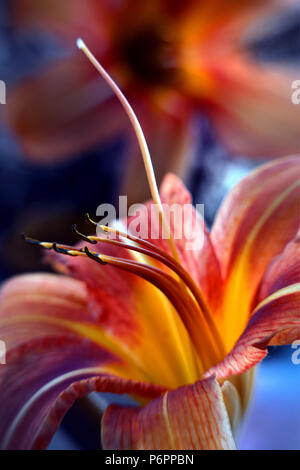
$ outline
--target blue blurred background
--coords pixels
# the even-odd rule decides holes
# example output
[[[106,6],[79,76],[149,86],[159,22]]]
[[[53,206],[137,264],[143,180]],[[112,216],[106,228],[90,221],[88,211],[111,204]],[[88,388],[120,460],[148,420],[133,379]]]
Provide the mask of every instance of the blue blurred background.
[[[95,213],[96,207],[103,202],[113,202],[117,196],[125,165],[125,136],[121,135],[111,141],[76,155],[71,159],[57,163],[39,164],[28,161],[21,149],[17,136],[4,124],[0,124],[0,281],[18,273],[49,269],[42,263],[39,251],[23,244],[19,236],[21,231],[40,239],[49,239],[67,243],[75,242],[71,228],[74,222],[80,223],[85,212]],[[256,391],[238,438],[239,447],[243,449],[300,449],[300,367],[291,363],[291,347],[271,348],[270,353],[258,370],[256,381]],[[196,144],[195,157],[191,159],[186,176],[186,182],[192,192],[195,203],[204,203],[206,221],[210,226],[223,197],[235,184],[261,161],[250,160],[243,156],[232,158],[218,143],[207,119],[200,114],[195,126],[199,130]],[[0,0],[0,79],[6,81],[8,92],[28,76],[33,75],[59,56],[67,53],[55,37],[46,32],[17,28],[12,20],[11,9],[14,0]],[[99,448],[99,424],[100,414],[98,404],[112,399],[105,395],[94,399],[93,406],[85,401],[77,403],[64,420],[63,425],[52,441],[49,449],[90,449]],[[292,13],[282,18],[273,34],[253,44],[253,54],[263,61],[272,60],[294,63],[299,61],[299,17]]]

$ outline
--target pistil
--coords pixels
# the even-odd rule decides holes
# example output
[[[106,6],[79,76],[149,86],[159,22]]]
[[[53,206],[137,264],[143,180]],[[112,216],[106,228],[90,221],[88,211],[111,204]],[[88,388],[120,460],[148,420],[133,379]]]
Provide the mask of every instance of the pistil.
[[[77,45],[80,50],[82,50],[87,57],[114,92],[120,101],[132,124],[138,140],[144,163],[150,190],[154,203],[157,205],[160,219],[164,233],[170,247],[172,254],[177,261],[180,262],[179,256],[173,239],[170,232],[170,228],[165,216],[158,189],[154,170],[148,146],[140,124],[130,104],[118,86],[112,79],[86,45],[83,40],[79,38],[77,41]]]

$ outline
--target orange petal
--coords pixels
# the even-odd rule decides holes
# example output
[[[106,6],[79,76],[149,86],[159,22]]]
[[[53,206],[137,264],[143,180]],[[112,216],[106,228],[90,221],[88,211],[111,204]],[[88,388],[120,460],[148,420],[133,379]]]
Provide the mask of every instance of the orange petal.
[[[126,351],[123,360],[115,354],[118,349],[109,335],[102,331],[96,320],[88,309],[87,292],[83,283],[62,276],[45,274],[19,276],[5,283],[1,291],[0,302],[0,336],[6,346],[6,364],[0,367],[0,394],[5,406],[1,407],[0,416],[0,446],[4,448],[18,449],[23,448],[39,448],[47,445],[65,413],[77,397],[87,394],[94,390],[116,393],[130,393],[147,400],[158,396],[166,389],[149,384],[123,379],[127,377],[135,378],[136,370],[126,363]]]
[[[100,366],[101,362],[100,351],[87,342],[80,342],[67,337],[58,336],[28,343],[13,354],[9,354],[7,364],[0,369],[0,387],[1,397],[5,406],[1,407],[0,416],[0,449],[41,449],[46,447],[59,426],[62,419],[77,398],[83,397],[94,391],[121,394],[131,394],[138,397],[143,397],[147,401],[160,395],[164,389],[148,384],[126,380],[116,376],[107,374],[107,369]]]
[[[132,360],[135,364],[135,358],[120,341],[116,340],[101,324],[99,320],[99,312],[89,306],[88,292],[84,283],[64,276],[49,274],[28,274],[15,277],[5,283],[0,291],[0,330],[1,338],[5,341],[8,354],[12,354],[19,348],[37,340],[41,341],[45,338],[55,338],[61,336],[75,340],[81,343],[86,343],[99,350],[99,365],[110,360],[110,371],[122,373],[127,377],[128,371],[131,370],[131,378],[136,378],[135,373],[139,377],[138,372],[139,368],[137,364],[132,368],[129,364]]]
[[[224,330],[224,335],[229,351],[243,331],[248,321],[258,287],[267,268],[272,259],[282,251],[287,243],[294,237],[298,229],[299,221],[300,171],[300,157],[290,157],[273,162],[258,169],[248,176],[238,185],[232,191],[224,202],[217,216],[211,236],[221,267],[223,276],[226,283],[223,314]]]
[[[63,417],[77,399],[87,395],[94,391],[103,393],[107,392],[117,394],[124,394],[142,397],[149,400],[155,398],[163,393],[165,389],[150,384],[123,379],[112,375],[97,376],[74,383],[59,395],[56,401],[52,406],[46,419],[39,430],[38,436],[36,436],[31,447],[34,449],[45,449],[59,426]]]
[[[199,295],[201,307],[206,311],[217,312],[221,306],[223,290],[223,281],[221,277],[220,267],[202,215],[192,206],[191,196],[180,179],[169,173],[165,178],[160,189],[161,200],[164,207],[164,212],[170,228],[170,232],[182,266],[193,280]],[[186,328],[203,361],[209,358],[210,364],[202,364],[205,369],[218,362],[224,354],[217,350],[222,348],[220,340],[213,353],[212,344],[205,341],[204,329],[208,328],[198,309],[190,309],[187,316],[182,316]],[[142,237],[148,239],[162,251],[171,254],[169,245],[163,234],[157,207],[151,201],[143,208],[145,209],[141,225],[146,228]],[[135,218],[128,218],[128,231],[132,231]],[[213,322],[212,316],[208,313],[209,322]],[[209,348],[212,354],[207,353]],[[217,324],[214,329],[217,330]]]
[[[82,320],[89,321],[87,313],[87,292],[84,284],[79,281],[66,277],[50,274],[27,274],[13,278],[3,284],[0,294],[0,324],[1,338],[6,341],[7,347],[11,350],[23,344],[23,342],[31,341],[37,338],[51,334],[66,332],[63,325],[53,325],[53,320],[57,319],[73,322]],[[27,324],[26,318],[37,319]]]
[[[218,378],[224,378],[244,372],[252,367],[262,360],[267,355],[267,345],[278,345],[289,344],[296,340],[300,340],[300,319],[299,315],[300,307],[300,283],[283,288],[275,292],[261,302],[254,312],[249,324],[233,349],[225,359],[220,364],[213,368],[204,375],[207,376],[212,373],[217,375]]]
[[[300,239],[298,234],[292,241],[288,243],[284,250],[271,262],[262,280],[258,297],[258,300],[261,301],[268,296],[275,292],[275,291],[296,283],[300,281]]]
[[[180,239],[175,239],[175,244],[180,256],[181,262],[183,266],[186,270],[198,284],[211,308],[215,310],[221,299],[223,283],[221,277],[220,266],[206,225],[200,213],[194,208],[183,217],[184,230]],[[162,203],[170,206],[178,204],[182,209],[186,205],[192,205],[192,200],[191,195],[179,178],[172,174],[168,174],[164,179],[160,189]],[[166,241],[160,238],[159,240],[151,240],[151,242],[159,246],[167,252],[169,252],[169,247]],[[155,219],[149,217],[149,234],[153,228],[155,233]],[[176,221],[170,217],[170,223],[171,233],[174,235],[176,231],[175,225]]]
[[[102,441],[105,449],[135,450],[180,450],[207,449],[211,450],[222,449],[236,449],[220,387],[213,376],[207,380],[199,381],[193,385],[181,388],[167,393],[162,397],[154,400],[144,408],[124,408],[117,406],[111,406],[105,412],[102,423]]]

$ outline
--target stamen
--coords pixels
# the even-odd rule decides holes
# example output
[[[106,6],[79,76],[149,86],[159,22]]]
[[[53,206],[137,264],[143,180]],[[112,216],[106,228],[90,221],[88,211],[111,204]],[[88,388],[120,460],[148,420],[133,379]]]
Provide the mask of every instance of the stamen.
[[[148,146],[140,124],[131,106],[126,98],[117,85],[112,79],[89,49],[81,38],[77,38],[77,47],[84,52],[84,53],[114,92],[118,98],[126,112],[133,126],[138,140],[144,163],[151,194],[154,202],[157,205],[162,226],[165,238],[166,238],[170,247],[172,254],[177,261],[180,262],[179,256],[173,239],[172,239],[169,225],[165,216],[158,189],[155,175]]]
[[[69,247],[65,247],[61,245],[58,246],[57,243],[53,242],[42,242],[38,240],[28,237],[23,233],[22,232],[21,237],[25,242],[26,242],[30,244],[36,245],[48,250],[53,250],[58,253],[61,254],[72,256],[77,256],[79,255],[78,250],[75,250]]]
[[[71,256],[77,256],[75,255],[70,253],[70,250],[64,249],[66,248],[58,247],[56,243],[53,243],[52,249],[57,253],[59,254],[63,254]]]
[[[96,221],[92,220],[89,214],[90,213],[85,213],[85,219],[91,224],[98,227],[99,224]]]
[[[60,254],[72,256],[80,256],[87,257],[97,262],[102,265],[111,265],[139,276],[152,284],[165,294],[166,296],[173,305],[187,330],[201,361],[203,368],[202,373],[210,367],[219,361],[219,353],[215,349],[215,345],[204,320],[199,313],[199,309],[186,289],[184,292],[180,287],[179,281],[157,267],[137,262],[129,259],[117,258],[89,251],[88,246],[78,250],[70,247],[47,242],[42,242],[23,235],[23,238],[30,243],[47,249],[51,249]],[[209,362],[206,361],[209,356]],[[207,354],[208,350],[211,353]]]
[[[222,357],[225,357],[226,353],[224,346],[217,327],[201,291],[187,271],[175,260],[165,252],[150,242],[113,228],[101,225],[100,228],[104,231],[114,234],[123,238],[126,238],[145,248],[139,248],[135,246],[123,244],[120,242],[114,240],[93,236],[87,237],[91,240],[107,243],[111,243],[133,251],[137,251],[154,258],[161,262],[176,273],[178,277],[182,280],[184,285],[190,290],[197,302],[201,310],[200,314],[204,315],[206,321],[212,333],[216,344]],[[86,216],[87,220],[92,224],[98,226],[97,222],[93,221],[87,213]]]
[[[156,267],[130,260],[92,253],[86,248],[86,254],[91,258],[101,263],[105,260],[108,264],[132,273],[146,280],[163,292],[175,308],[188,332],[205,370],[218,363],[220,359],[219,352],[215,347],[214,339],[209,330],[204,320],[199,314],[200,313],[190,295],[183,296],[182,293],[187,291],[181,291],[179,282],[171,276]]]
[[[102,265],[104,265],[108,264],[107,262],[103,261],[103,260],[100,256],[100,255],[92,253],[89,250],[87,246],[86,248],[85,246],[84,251],[87,256],[87,257],[91,258],[91,259],[96,261]]]
[[[162,263],[174,272],[189,288],[191,292],[198,302],[202,310],[202,304],[204,303],[201,298],[201,294],[198,288],[192,279],[182,266],[177,263],[173,258],[153,244],[147,241],[113,228],[105,226],[99,226],[102,230],[108,233],[112,233],[122,238],[128,239],[138,244],[139,246],[127,244],[119,240],[95,236],[85,236],[80,234],[83,239],[91,243],[101,242],[115,245],[129,250],[138,252],[155,259]],[[91,221],[96,224],[97,223],[89,219]]]
[[[43,242],[40,241],[27,236],[23,233],[21,234],[21,238],[25,241],[30,244],[36,245],[42,247],[46,249],[52,249],[53,247],[53,243]]]
[[[89,237],[83,234],[77,230],[77,228],[76,224],[73,224],[73,230],[76,234],[77,235],[82,239],[87,242],[93,244],[97,244],[97,241],[95,240],[93,240]]]

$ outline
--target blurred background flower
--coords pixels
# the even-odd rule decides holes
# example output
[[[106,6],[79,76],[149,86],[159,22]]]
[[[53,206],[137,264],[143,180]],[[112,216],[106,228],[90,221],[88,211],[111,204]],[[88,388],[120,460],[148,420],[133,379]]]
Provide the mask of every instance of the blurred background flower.
[[[210,224],[223,197],[243,176],[264,159],[298,151],[300,142],[299,131],[300,106],[291,105],[291,81],[299,78],[299,6],[295,1],[231,0],[196,1],[158,0],[143,2],[128,0],[63,0],[2,0],[0,4],[0,79],[5,81],[8,89],[7,104],[0,107],[0,280],[21,272],[45,269],[39,253],[19,240],[19,233],[23,231],[38,238],[71,243],[73,239],[71,223],[80,223],[84,212],[95,214],[96,207],[103,202],[113,202],[120,192],[128,194],[134,202],[148,196],[140,157],[131,129],[119,104],[88,63],[75,48],[75,38],[81,35],[126,93],[145,129],[159,178],[167,171],[172,170],[184,177],[197,203],[204,203],[206,221]],[[257,377],[257,395],[239,440],[241,448],[300,448],[300,417],[297,413],[298,405],[300,368],[290,363],[290,350],[275,349],[262,366]],[[94,396],[93,414],[79,403],[66,417],[63,428],[52,442],[52,448],[98,448],[99,415],[95,410],[104,397]],[[257,430],[257,420],[261,423],[261,435]],[[285,383],[278,390],[279,378]],[[267,419],[261,422],[262,409]],[[272,388],[274,400],[269,400]]]
[[[57,40],[57,50],[61,52],[49,65],[14,88],[10,96],[10,106],[6,108],[5,120],[18,136],[27,157],[40,163],[68,158],[122,134],[127,135],[127,163],[123,178],[126,193],[134,202],[145,199],[145,183],[138,149],[127,121],[112,93],[86,60],[75,49],[75,39],[81,35],[105,67],[117,81],[136,110],[149,143],[159,182],[168,169],[186,177],[188,169],[188,159],[193,151],[195,140],[195,117],[200,114],[207,117],[217,138],[231,154],[263,158],[294,153],[300,149],[297,118],[298,110],[291,102],[291,83],[296,73],[292,66],[272,61],[261,62],[253,50],[253,45],[276,26],[275,19],[289,11],[287,1],[271,0],[190,0],[183,2],[175,0],[154,0],[143,2],[135,0],[87,0],[83,2],[79,0],[14,0],[12,7],[13,25],[21,31],[32,30],[53,34]]]

